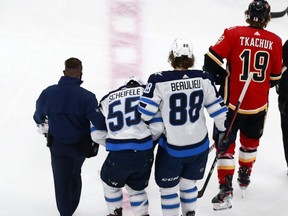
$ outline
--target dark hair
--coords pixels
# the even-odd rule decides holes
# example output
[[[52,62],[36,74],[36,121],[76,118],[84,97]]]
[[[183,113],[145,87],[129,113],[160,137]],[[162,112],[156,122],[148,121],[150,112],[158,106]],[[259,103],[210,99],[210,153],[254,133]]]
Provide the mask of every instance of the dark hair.
[[[82,62],[78,59],[73,57],[70,58],[65,61],[65,70],[70,69],[77,69],[81,67],[82,66]]]
[[[168,58],[168,62],[170,62],[170,63],[173,68],[180,67],[184,69],[187,69],[194,66],[195,58],[193,54],[192,53],[192,57],[190,58],[187,56],[176,57],[175,59],[173,52],[174,51],[171,51]]]
[[[82,77],[82,63],[79,59],[72,57],[65,61],[65,70],[63,71],[65,76],[71,77],[73,78],[77,78],[81,79]]]
[[[257,21],[258,22],[251,20],[253,19],[249,18],[249,14],[247,9],[245,12],[246,20],[246,24],[247,22],[250,26],[263,29],[267,27],[268,24],[271,19],[271,18],[270,14],[269,16],[265,18],[265,20],[261,22]]]

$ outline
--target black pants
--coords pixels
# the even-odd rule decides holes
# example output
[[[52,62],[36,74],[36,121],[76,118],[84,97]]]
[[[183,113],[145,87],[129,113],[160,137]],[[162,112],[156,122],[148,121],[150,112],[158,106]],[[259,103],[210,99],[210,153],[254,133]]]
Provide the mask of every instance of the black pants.
[[[101,169],[101,179],[109,186],[121,188],[125,186],[125,184],[132,188],[134,190],[141,190],[145,189],[148,185],[149,180],[154,159],[153,149],[141,151],[126,150],[118,151],[110,151]]]
[[[281,123],[282,135],[284,151],[287,167],[288,167],[288,113],[283,113],[279,114],[281,115]]]
[[[59,212],[61,216],[72,216],[78,205],[80,200],[81,193],[82,187],[81,170],[85,157],[82,151],[79,147],[79,145],[72,145],[60,143],[53,141],[51,148],[50,146],[51,158],[51,162],[54,180],[55,193],[57,206]]]

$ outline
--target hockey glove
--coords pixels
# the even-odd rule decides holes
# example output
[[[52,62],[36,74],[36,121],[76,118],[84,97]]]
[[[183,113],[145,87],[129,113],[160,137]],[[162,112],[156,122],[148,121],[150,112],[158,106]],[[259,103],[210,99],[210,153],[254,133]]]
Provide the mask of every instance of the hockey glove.
[[[37,125],[38,129],[37,132],[45,136],[46,137],[48,133],[49,125],[48,127],[48,122],[45,122]]]
[[[283,99],[279,99],[278,102],[278,106],[279,110],[282,115],[287,115],[288,113],[288,108],[287,104],[288,102],[287,101]]]
[[[230,131],[226,138],[224,139],[226,132],[227,131],[219,131],[216,127],[215,130],[215,138],[216,136],[215,143],[218,154],[220,154],[220,155],[225,153],[229,147],[234,141],[234,137],[232,132]]]
[[[92,140],[90,136],[88,137],[81,142],[81,147],[85,157],[88,158],[95,157],[98,153],[99,148],[99,144],[98,144],[93,141]]]

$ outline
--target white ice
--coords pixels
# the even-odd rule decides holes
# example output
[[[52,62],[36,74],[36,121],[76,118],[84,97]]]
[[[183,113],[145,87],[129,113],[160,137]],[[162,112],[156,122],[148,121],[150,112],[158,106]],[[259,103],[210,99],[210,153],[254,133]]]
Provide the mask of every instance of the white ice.
[[[117,0],[28,0],[0,0],[0,87],[0,127],[1,131],[0,170],[0,216],[54,216],[59,215],[56,208],[49,150],[45,146],[45,139],[36,132],[36,126],[32,118],[35,107],[35,102],[41,91],[49,85],[56,83],[62,74],[64,60],[72,56],[80,58],[84,64],[83,87],[96,93],[98,100],[110,90],[112,85],[121,75],[110,74],[111,61],[110,57],[109,30],[109,8]],[[225,28],[236,25],[246,25],[243,14],[250,0],[193,0],[134,0],[140,4],[141,19],[136,22],[119,17],[116,21],[119,28],[138,25],[141,36],[141,64],[139,64],[142,79],[146,80],[150,74],[162,70],[171,69],[167,62],[168,53],[172,40],[179,36],[189,36],[193,42],[196,59],[196,68],[202,68],[203,57],[209,46],[215,43]],[[288,211],[288,179],[282,144],[276,89],[270,89],[270,107],[263,136],[251,179],[251,183],[243,199],[234,177],[235,190],[232,210],[217,212],[212,211],[211,199],[218,191],[216,172],[214,172],[204,196],[198,200],[197,215],[210,216],[286,216]],[[82,199],[74,216],[102,216],[107,215],[101,182],[98,174],[106,154],[102,147],[97,157],[86,160],[82,170],[83,182]],[[150,216],[161,216],[159,192],[152,173],[150,184],[147,190],[150,201]],[[271,20],[267,29],[279,35],[283,41],[288,40],[288,16]],[[280,11],[288,6],[287,0],[269,0],[273,11]],[[132,216],[132,211],[125,207],[124,216]],[[215,152],[210,155],[207,171],[208,171]],[[202,187],[203,181],[198,181],[198,188]],[[210,128],[212,121],[207,117]],[[121,0],[126,3],[132,0]]]

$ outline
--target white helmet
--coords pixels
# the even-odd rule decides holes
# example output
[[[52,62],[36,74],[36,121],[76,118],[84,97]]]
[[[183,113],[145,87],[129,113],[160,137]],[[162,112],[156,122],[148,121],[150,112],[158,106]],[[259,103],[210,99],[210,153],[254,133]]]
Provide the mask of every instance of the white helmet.
[[[144,85],[144,82],[138,77],[134,76],[130,76],[124,83],[126,85],[136,85],[134,84],[138,85],[136,84],[140,85]]]
[[[171,51],[173,52],[174,57],[189,56],[187,57],[192,58],[193,52],[192,43],[189,39],[183,38],[176,38],[173,42],[171,47]]]

